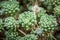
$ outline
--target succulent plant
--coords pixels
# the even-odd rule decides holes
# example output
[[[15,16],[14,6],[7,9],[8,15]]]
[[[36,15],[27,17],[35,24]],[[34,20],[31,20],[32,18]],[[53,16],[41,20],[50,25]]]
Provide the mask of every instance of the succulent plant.
[[[53,9],[56,5],[60,5],[60,0],[44,0],[43,4],[47,9],[48,11],[52,11]]]
[[[45,9],[41,7],[39,13],[37,15],[38,17],[42,17],[41,16],[46,14],[46,10]]]
[[[19,22],[22,26],[24,28],[27,30],[29,29],[36,24],[36,17],[33,12],[27,11],[29,12],[25,12],[21,14],[20,13],[18,20],[19,18]]]
[[[2,32],[4,30],[3,23],[2,19],[0,19],[0,32]]]
[[[58,18],[60,18],[60,4],[58,7],[57,5],[54,9],[54,15]]]
[[[46,10],[42,8],[40,8],[40,10],[37,14],[37,20],[39,23],[41,16],[42,16],[46,14]]]
[[[20,36],[19,37],[17,32],[10,31],[6,31],[5,33],[6,37],[6,40],[19,40]]]
[[[39,20],[41,16],[46,14],[46,10],[44,8],[37,6],[36,7],[36,8],[38,11],[36,14],[38,20]],[[32,10],[34,10],[33,7],[35,6],[29,5],[31,6],[27,5],[29,11],[35,12]]]
[[[1,5],[1,9],[4,9],[4,13],[11,16],[12,15],[13,15],[21,10],[19,8],[19,3],[16,1],[3,1],[0,3]]]
[[[25,36],[20,39],[21,40],[37,40],[37,36],[33,34],[29,34]]]
[[[0,9],[0,15],[3,15],[4,13],[4,9]]]
[[[54,18],[51,14],[50,16],[46,14],[40,18],[40,20],[39,24],[41,29],[45,32],[49,32],[53,31],[56,27],[57,25],[56,18]]]
[[[40,36],[42,36],[44,32],[43,31],[41,28],[37,28],[34,32],[36,34]]]
[[[19,22],[17,21],[12,17],[7,17],[4,21],[4,27],[9,30],[9,29],[12,30],[17,30],[15,29],[19,27]]]

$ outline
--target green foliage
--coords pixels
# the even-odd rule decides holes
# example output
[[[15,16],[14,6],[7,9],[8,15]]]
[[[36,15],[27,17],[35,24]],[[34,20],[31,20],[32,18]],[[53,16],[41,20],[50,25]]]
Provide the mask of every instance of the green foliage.
[[[34,7],[31,5],[27,5],[27,7],[29,11],[33,11],[32,8]]]
[[[50,32],[54,30],[55,29],[57,25],[56,18],[54,18],[54,17],[50,15],[50,16],[46,14],[43,16],[41,16],[39,24],[41,29],[46,32]]]
[[[3,22],[1,18],[0,21],[0,32],[2,32],[4,30],[3,26]]]
[[[10,31],[6,31],[8,32],[5,32],[6,38],[6,40],[19,40],[20,37],[19,37],[17,32]]]
[[[20,39],[21,40],[37,40],[37,36],[33,34],[29,34],[25,36]]]
[[[36,17],[33,12],[27,11],[29,12],[25,12],[21,14],[20,13],[18,20],[19,18],[19,22],[22,26],[24,28],[27,30],[29,29],[36,24]]]
[[[39,17],[39,18],[44,15],[46,14],[46,10],[42,8],[40,8],[40,10],[38,14],[37,13],[37,17]]]
[[[39,9],[41,10],[37,13],[37,17],[38,23],[40,20],[41,16],[45,15],[46,14],[46,10],[42,8]]]
[[[55,6],[60,4],[60,0],[44,0],[43,4],[47,9],[48,11],[52,11]]]
[[[58,7],[57,5],[54,9],[54,15],[58,18],[60,18],[60,4]]]
[[[6,40],[38,40],[37,36],[38,37],[41,37],[46,36],[47,38],[47,40],[52,40],[51,37],[52,39],[52,35],[50,33],[51,32],[56,28],[57,24],[56,20],[57,22],[56,18],[59,18],[60,18],[60,0],[0,0],[0,18],[4,18],[2,19],[4,20],[0,19],[0,32],[4,31],[6,38]],[[55,17],[56,17],[55,19],[53,15],[52,17],[53,14],[51,15],[47,15],[47,13],[53,13],[54,13]],[[20,34],[22,34],[26,35],[24,36]],[[46,35],[43,34],[47,33]],[[36,14],[34,14],[35,11]],[[17,14],[20,13],[22,14]],[[49,32],[49,35],[48,33]],[[24,37],[21,37],[22,36]]]
[[[0,15],[3,15],[4,13],[4,9],[1,9],[0,11]]]
[[[17,21],[12,17],[7,17],[4,21],[4,27],[9,30],[9,29],[12,30],[16,30],[17,27],[19,27],[19,22]]]
[[[29,2],[34,2],[36,0],[22,0],[23,3],[26,4]]]
[[[34,32],[36,34],[40,36],[42,36],[43,32],[44,33],[42,29],[41,28],[37,28]]]
[[[1,9],[4,9],[4,13],[11,16],[12,15],[13,15],[21,10],[19,8],[19,3],[16,1],[3,1],[0,3],[1,5]]]

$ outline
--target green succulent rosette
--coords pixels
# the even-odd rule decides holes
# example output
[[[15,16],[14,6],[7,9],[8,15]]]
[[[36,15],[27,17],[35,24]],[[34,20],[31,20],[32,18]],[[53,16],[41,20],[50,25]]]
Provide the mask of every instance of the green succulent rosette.
[[[46,14],[40,18],[40,20],[39,25],[41,29],[45,32],[49,32],[53,31],[56,27],[57,25],[56,18],[54,18],[54,17],[50,15],[50,16]]]
[[[14,15],[20,11],[19,4],[19,2],[15,1],[3,1],[0,3],[1,5],[0,4],[2,10],[3,9],[4,10],[4,14],[6,14],[10,16]]]
[[[4,23],[4,27],[9,30],[15,30],[16,32],[16,28],[20,27],[19,26],[19,22],[12,17],[7,17],[6,19],[5,17]]]
[[[29,12],[25,12],[19,15],[18,20],[19,18],[19,23],[21,24],[23,28],[27,30],[34,26],[36,23],[36,17],[33,12],[27,11]]]
[[[20,39],[20,35],[19,37],[17,32],[10,31],[6,31],[5,33],[6,37],[6,40],[19,40]]]

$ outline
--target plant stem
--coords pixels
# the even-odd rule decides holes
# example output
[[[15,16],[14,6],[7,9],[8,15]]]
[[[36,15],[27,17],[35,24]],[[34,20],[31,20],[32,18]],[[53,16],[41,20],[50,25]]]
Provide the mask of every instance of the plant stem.
[[[58,40],[51,34],[50,34],[53,39],[56,40]]]
[[[26,35],[26,33],[19,29],[18,31],[22,33],[24,35]]]

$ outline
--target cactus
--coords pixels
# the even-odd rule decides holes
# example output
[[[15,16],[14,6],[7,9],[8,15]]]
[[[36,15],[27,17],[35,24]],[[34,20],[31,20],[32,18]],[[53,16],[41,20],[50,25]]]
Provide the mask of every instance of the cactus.
[[[56,18],[54,18],[54,17],[50,15],[50,16],[46,14],[40,18],[40,20],[39,24],[41,29],[45,32],[49,32],[53,31],[56,27],[57,25]]]
[[[7,17],[4,21],[4,27],[9,30],[9,29],[12,30],[17,30],[15,29],[19,27],[19,22],[17,21],[12,17]]]
[[[29,12],[25,12],[19,15],[18,20],[19,18],[19,22],[22,26],[24,28],[27,30],[29,29],[36,24],[36,17],[33,12],[27,11]]]
[[[54,9],[54,13],[55,17],[60,18],[60,4],[58,7],[57,5]]]
[[[4,13],[10,16],[15,14],[16,13],[20,11],[19,7],[19,3],[16,1],[3,1],[0,3],[1,5],[1,9],[4,9]]]

